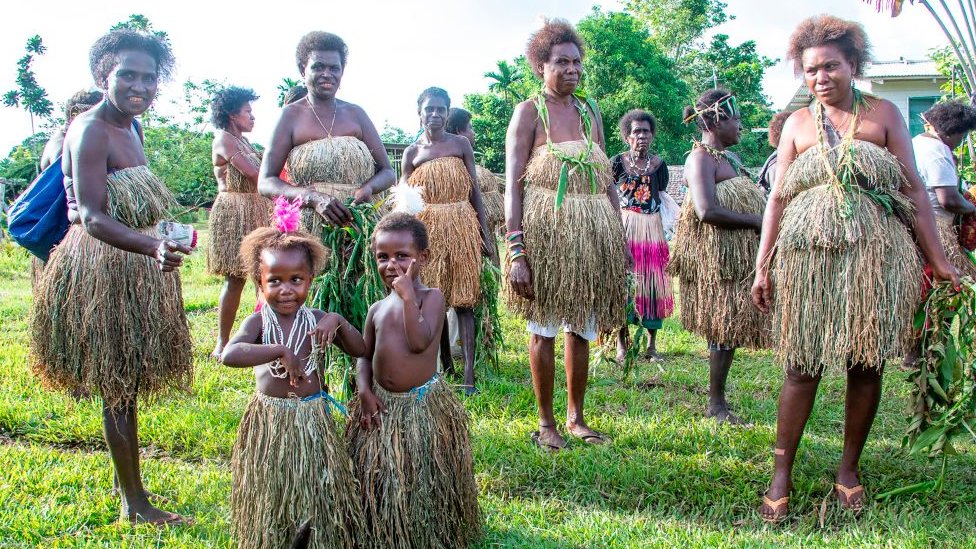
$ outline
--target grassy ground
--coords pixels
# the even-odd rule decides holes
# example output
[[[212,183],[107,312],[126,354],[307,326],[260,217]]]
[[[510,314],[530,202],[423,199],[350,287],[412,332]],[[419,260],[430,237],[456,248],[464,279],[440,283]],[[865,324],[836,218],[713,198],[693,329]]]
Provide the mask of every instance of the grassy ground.
[[[755,425],[750,428],[718,427],[702,417],[706,368],[704,343],[668,321],[658,340],[669,357],[663,369],[644,363],[626,380],[608,366],[592,371],[587,407],[590,424],[612,437],[612,445],[591,448],[578,443],[558,455],[546,455],[529,445],[528,434],[536,425],[523,328],[508,316],[503,321],[510,349],[504,353],[499,371],[480,371],[481,394],[464,401],[469,411],[477,477],[487,528],[480,547],[597,547],[736,546],[761,547],[804,546],[962,547],[976,544],[976,481],[973,454],[953,458],[943,494],[908,497],[884,504],[871,502],[857,520],[838,510],[830,496],[832,472],[839,458],[843,425],[843,380],[825,380],[798,456],[791,519],[778,527],[764,525],[754,511],[770,474],[776,403],[782,373],[766,352],[740,352],[729,381],[734,408]],[[0,464],[0,547],[232,547],[228,522],[229,456],[239,418],[252,391],[250,372],[221,367],[206,358],[214,343],[219,280],[205,275],[202,254],[195,255],[183,270],[185,301],[193,332],[196,376],[191,392],[160,399],[141,408],[140,430],[147,487],[168,499],[166,508],[197,517],[193,527],[160,530],[117,523],[118,503],[110,496],[111,469],[101,436],[99,404],[43,391],[26,365],[30,284],[26,254],[9,247],[0,247]],[[885,380],[883,404],[863,460],[864,482],[873,494],[934,477],[935,466],[905,456],[900,448],[908,386],[894,370]],[[565,409],[565,386],[557,375],[557,409]],[[242,311],[251,310],[254,296],[245,296]]]

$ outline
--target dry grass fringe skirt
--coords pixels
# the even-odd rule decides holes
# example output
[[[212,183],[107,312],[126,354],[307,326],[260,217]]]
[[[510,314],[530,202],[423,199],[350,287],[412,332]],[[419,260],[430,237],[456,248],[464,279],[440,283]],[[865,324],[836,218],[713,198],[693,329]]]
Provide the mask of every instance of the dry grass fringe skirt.
[[[476,213],[469,200],[473,184],[462,159],[455,157],[442,157],[425,162],[416,168],[409,179],[409,185],[420,188],[426,205],[417,217],[427,225],[430,245],[430,258],[421,275],[426,285],[441,289],[449,307],[474,308],[480,297],[480,278],[482,262],[482,236]]]
[[[473,308],[480,298],[481,251],[482,245],[480,229],[474,209],[468,202],[456,202],[448,204],[427,204],[418,217],[427,226],[430,245],[430,258],[422,273],[423,282],[429,286],[439,288],[444,294],[448,306]]]
[[[670,316],[674,308],[674,299],[669,279],[665,271],[669,257],[668,243],[665,239],[660,213],[647,214],[626,210],[621,210],[624,232],[628,247],[634,259],[634,276],[636,285],[634,298],[636,311],[640,318],[640,324],[649,329],[660,329],[662,320]]]
[[[377,385],[374,392],[388,409],[381,417],[381,426],[367,432],[360,428],[361,409],[358,398],[351,403],[346,436],[355,471],[362,487],[362,497],[367,531],[374,548],[463,548],[481,535],[482,521],[478,500],[465,410],[450,388],[436,380],[421,397],[416,392],[392,393]]]
[[[961,275],[976,278],[976,265],[972,262],[959,242],[959,231],[952,218],[940,215],[936,215],[936,219],[940,241],[951,264],[958,268]]]
[[[476,169],[484,207],[487,218],[487,224],[490,230],[496,230],[505,222],[504,197],[502,190],[504,183],[501,179],[488,169],[478,165]]]
[[[599,329],[612,330],[624,325],[627,300],[627,274],[624,246],[623,228],[619,215],[605,194],[567,194],[559,210],[555,210],[556,191],[527,185],[524,191],[523,214],[523,229],[528,263],[531,269],[535,299],[530,301],[518,296],[509,284],[504,285],[509,308],[521,317],[545,326],[563,323],[572,326],[586,326],[594,316]],[[511,263],[506,261],[506,281]]]
[[[850,363],[879,368],[885,359],[904,355],[911,342],[912,320],[921,297],[922,262],[908,229],[864,194],[854,193],[848,206],[844,204],[845,198],[829,185],[821,185],[800,193],[786,206],[781,220],[775,262],[774,323],[778,357],[784,365],[807,373],[844,372]]]
[[[255,229],[269,225],[272,211],[272,201],[255,193],[222,192],[217,195],[209,216],[209,239],[207,253],[207,269],[210,274],[235,277],[243,279],[247,277],[246,270],[239,256],[241,240]]]
[[[769,346],[771,335],[770,317],[761,313],[752,303],[750,291],[753,281],[759,236],[751,229],[727,230],[699,221],[690,194],[684,202],[671,245],[669,265],[666,272],[678,278],[680,301],[680,320],[685,329],[709,341],[732,347],[765,348]],[[723,207],[742,214],[762,215],[765,207],[765,198],[761,189],[747,177],[737,177],[716,184],[716,201]]]
[[[168,389],[187,389],[192,378],[192,350],[188,324],[184,311],[179,272],[161,272],[154,258],[124,251],[97,240],[76,224],[71,227],[64,239],[53,251],[36,287],[31,322],[30,365],[47,386],[71,392],[97,392],[109,407],[133,403],[138,395],[150,395]],[[158,237],[155,227],[138,231]]]
[[[296,398],[276,398],[257,393],[251,400],[240,423],[232,457],[231,515],[233,535],[240,549],[280,549],[288,546],[302,522],[311,518],[313,529],[310,547],[324,549],[365,546],[362,511],[359,499],[359,487],[352,473],[352,466],[326,399],[306,401]]]

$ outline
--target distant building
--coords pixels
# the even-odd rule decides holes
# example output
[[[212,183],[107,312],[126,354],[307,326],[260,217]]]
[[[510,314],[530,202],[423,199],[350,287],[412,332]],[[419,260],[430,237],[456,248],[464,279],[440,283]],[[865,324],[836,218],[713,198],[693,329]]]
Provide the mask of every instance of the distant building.
[[[886,61],[873,63],[867,67],[863,78],[857,81],[858,88],[893,102],[899,109],[907,122],[912,136],[918,135],[924,131],[920,115],[937,102],[942,95],[941,87],[948,79],[937,70],[934,60],[907,60],[901,59],[896,61]],[[805,84],[801,84],[785,108],[791,111],[806,107],[812,99],[811,95]]]

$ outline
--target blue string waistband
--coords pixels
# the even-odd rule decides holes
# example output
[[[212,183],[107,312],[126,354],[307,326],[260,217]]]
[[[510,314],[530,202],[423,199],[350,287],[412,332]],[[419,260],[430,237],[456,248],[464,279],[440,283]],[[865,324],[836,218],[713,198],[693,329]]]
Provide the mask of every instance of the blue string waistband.
[[[407,392],[410,394],[417,394],[417,401],[421,402],[423,398],[426,394],[433,386],[439,380],[439,376],[435,373],[431,379],[422,385],[414,388]]]
[[[323,391],[301,398],[301,401],[308,402],[320,399],[325,399],[329,405],[334,407],[344,416],[348,416],[346,408],[331,395],[327,391]]]

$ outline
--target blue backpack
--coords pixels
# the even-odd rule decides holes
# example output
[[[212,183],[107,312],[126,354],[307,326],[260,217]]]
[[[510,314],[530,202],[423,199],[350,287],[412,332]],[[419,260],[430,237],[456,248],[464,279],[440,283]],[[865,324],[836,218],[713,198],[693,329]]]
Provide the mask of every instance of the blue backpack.
[[[68,216],[67,199],[61,162],[61,154],[56,160],[37,177],[32,183],[14,202],[8,214],[8,230],[11,236],[18,244],[43,261],[47,261],[52,250],[64,237],[70,225]],[[134,119],[132,125],[132,130],[140,138],[141,123]]]
[[[53,247],[61,241],[69,228],[67,201],[60,154],[57,159],[36,178],[31,184],[15,201],[8,214],[8,229],[11,236],[16,242],[43,261],[47,261]]]

